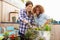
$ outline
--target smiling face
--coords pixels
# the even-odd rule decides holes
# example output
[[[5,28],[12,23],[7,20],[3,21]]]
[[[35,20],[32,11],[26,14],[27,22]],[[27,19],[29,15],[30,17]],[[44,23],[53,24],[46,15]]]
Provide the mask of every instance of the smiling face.
[[[36,8],[36,14],[38,15],[40,12],[39,8]]]
[[[33,4],[31,1],[27,1],[25,7],[26,5],[26,11],[29,12],[32,10]]]
[[[26,5],[26,9],[28,12],[31,11],[33,6],[30,4],[27,6]]]

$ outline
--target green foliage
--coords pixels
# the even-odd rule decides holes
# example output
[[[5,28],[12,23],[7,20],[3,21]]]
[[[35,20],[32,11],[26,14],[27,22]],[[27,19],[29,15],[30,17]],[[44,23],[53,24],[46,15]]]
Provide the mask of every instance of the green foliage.
[[[38,33],[38,32],[33,29],[28,29],[28,30],[25,34],[25,38],[27,39],[31,39],[32,40],[36,38]]]
[[[35,28],[36,31],[39,31],[43,29],[36,27],[38,28]]]
[[[46,31],[51,31],[51,26],[49,24],[45,24],[47,25],[44,25],[44,27],[40,27],[34,28],[29,28],[25,34],[25,38],[27,39],[31,39],[31,40],[35,39],[38,35],[39,31],[43,31],[41,30]],[[40,38],[40,40],[45,40],[41,38]]]
[[[0,36],[0,40],[1,40],[5,37],[2,36]]]
[[[14,17],[16,16],[12,17],[12,21],[15,22],[16,22],[16,17]]]
[[[46,24],[44,28],[45,31],[51,31],[51,26],[47,24]]]
[[[15,40],[20,40],[20,37],[15,37]]]
[[[20,0],[24,3],[24,1],[26,2],[30,0]]]
[[[24,0],[20,0],[23,2],[24,4]]]
[[[50,24],[46,24],[42,27],[38,27],[34,29],[37,31],[43,31],[41,30],[46,31],[51,31],[51,25]]]
[[[42,38],[38,39],[41,40],[45,40]]]
[[[9,35],[9,32],[5,32],[4,35],[6,37],[10,36]]]

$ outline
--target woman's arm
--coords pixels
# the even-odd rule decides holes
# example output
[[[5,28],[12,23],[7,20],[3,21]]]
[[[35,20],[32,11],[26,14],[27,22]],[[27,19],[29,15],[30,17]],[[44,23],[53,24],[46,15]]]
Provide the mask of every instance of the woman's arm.
[[[48,19],[45,24],[49,24],[51,21],[52,20]]]
[[[26,19],[25,17],[24,19],[23,10],[20,10],[19,17],[18,16],[19,20],[20,20],[24,22],[24,23],[28,23],[28,21]]]

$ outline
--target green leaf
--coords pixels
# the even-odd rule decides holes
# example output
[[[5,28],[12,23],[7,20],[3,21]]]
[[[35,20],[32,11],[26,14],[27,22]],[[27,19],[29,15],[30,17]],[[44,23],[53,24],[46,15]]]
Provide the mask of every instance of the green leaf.
[[[51,29],[51,28],[48,24],[46,25],[45,26],[44,30],[46,31],[50,31]]]
[[[24,4],[24,0],[20,0],[23,2]]]
[[[4,35],[5,36],[9,37],[7,36],[9,36],[9,32],[5,32]]]
[[[28,1],[30,0],[26,0],[26,2]]]

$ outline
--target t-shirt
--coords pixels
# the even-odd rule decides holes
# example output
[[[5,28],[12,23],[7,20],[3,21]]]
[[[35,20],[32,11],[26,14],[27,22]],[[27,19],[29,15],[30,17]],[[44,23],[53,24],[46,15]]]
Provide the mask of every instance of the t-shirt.
[[[40,14],[39,17],[35,17],[35,23],[39,26],[41,26],[45,24],[48,19],[51,19],[45,14]]]

